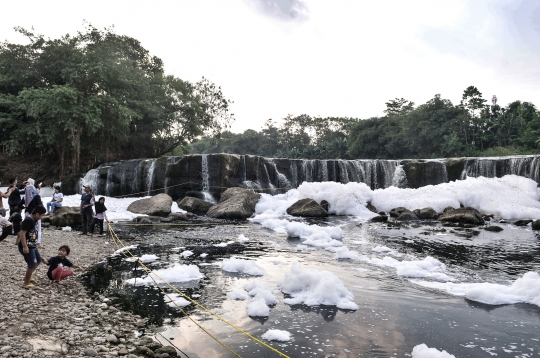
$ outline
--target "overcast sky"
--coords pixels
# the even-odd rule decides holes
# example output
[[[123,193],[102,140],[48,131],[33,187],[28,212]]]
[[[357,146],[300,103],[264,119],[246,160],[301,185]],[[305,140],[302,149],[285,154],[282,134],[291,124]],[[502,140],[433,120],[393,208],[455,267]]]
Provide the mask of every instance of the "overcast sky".
[[[437,93],[458,103],[465,88],[474,84],[488,100],[496,93],[502,106],[516,99],[539,104],[540,79],[540,1],[536,0],[450,0],[407,0],[271,0],[69,1],[3,1],[0,13],[0,40],[22,42],[23,38],[12,30],[16,26],[32,28],[50,38],[82,30],[84,19],[99,28],[114,25],[116,32],[136,38],[154,55],[163,59],[168,73],[193,82],[205,77],[222,87],[225,96],[235,102],[232,109],[237,119],[231,130],[240,132],[248,128],[259,130],[266,119],[279,120],[288,115],[334,116],[364,118],[383,115],[386,101],[400,96],[422,105]]]

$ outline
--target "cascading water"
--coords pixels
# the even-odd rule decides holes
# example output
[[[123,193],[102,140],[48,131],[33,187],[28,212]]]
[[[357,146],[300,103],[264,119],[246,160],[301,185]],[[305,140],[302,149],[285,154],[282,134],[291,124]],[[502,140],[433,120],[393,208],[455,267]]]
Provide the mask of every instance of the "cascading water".
[[[394,186],[400,188],[406,188],[408,183],[407,184],[407,179],[406,174],[403,168],[403,165],[398,165],[395,170],[394,173],[392,180],[392,186]]]
[[[208,156],[207,154],[203,154],[202,157],[202,180],[203,194],[205,199],[204,200],[209,202],[214,203],[216,202],[212,195],[211,195],[209,191],[210,188],[209,181]]]
[[[93,194],[97,192],[99,174],[99,170],[97,169],[90,169],[82,179],[81,182],[81,188],[79,189],[79,193],[81,192],[82,188],[82,186],[89,186],[91,189]]]
[[[148,169],[146,179],[146,185],[147,195],[149,195],[149,197],[152,193],[151,192],[153,188],[153,180],[156,163],[156,159],[153,159],[151,163],[149,168]]]

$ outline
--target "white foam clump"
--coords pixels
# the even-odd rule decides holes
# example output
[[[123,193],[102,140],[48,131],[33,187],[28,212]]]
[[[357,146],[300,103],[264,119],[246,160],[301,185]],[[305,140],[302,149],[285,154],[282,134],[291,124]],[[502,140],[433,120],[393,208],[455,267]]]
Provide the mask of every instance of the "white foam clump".
[[[249,298],[249,295],[244,291],[239,289],[235,289],[227,294],[229,298],[236,300],[245,300]]]
[[[177,263],[169,268],[157,270],[142,278],[132,278],[125,281],[127,284],[136,285],[154,284],[154,279],[159,284],[164,283],[161,279],[170,283],[186,282],[200,280],[203,276],[196,265],[182,265]]]
[[[444,350],[440,351],[435,348],[430,348],[425,344],[421,344],[414,347],[412,353],[412,358],[455,358],[455,356],[451,354],[450,354]]]
[[[395,207],[404,207],[410,210],[432,207],[435,211],[440,212],[449,206],[459,208],[461,204],[477,209],[483,214],[489,214],[508,219],[540,218],[540,192],[537,187],[537,183],[530,179],[514,175],[508,175],[501,178],[470,177],[465,180],[426,186],[416,189],[401,189],[393,186],[385,189],[371,190],[366,184],[352,182],[345,184],[332,182],[312,183],[305,182],[296,189],[280,196],[276,196],[272,199],[264,196],[256,207],[257,214],[265,213],[266,219],[270,218],[271,213],[284,215],[287,205],[294,203],[297,199],[311,198],[318,202],[326,199],[329,203],[329,212],[338,215],[350,215],[364,217],[372,217],[378,215],[371,212],[364,206],[370,201],[378,210],[388,212]],[[286,198],[290,192],[290,199]]]
[[[250,302],[246,308],[247,313],[249,316],[268,317],[270,310],[270,305],[274,305],[278,303],[277,299],[272,293],[270,287],[258,281],[250,281],[244,285],[244,290],[247,291],[249,296],[253,296]]]
[[[178,206],[177,202],[173,201],[172,205],[171,206],[171,213],[187,213],[187,211],[180,208]]]
[[[262,338],[267,340],[270,341],[279,341],[283,342],[290,341],[291,337],[291,333],[287,331],[283,330],[271,329],[262,335]]]
[[[180,256],[183,256],[181,257],[186,258],[193,255],[194,254],[193,252],[189,250],[187,250],[183,251],[181,254],[180,252]]]
[[[286,274],[283,280],[279,285],[282,292],[291,295],[293,298],[288,298],[282,301],[290,305],[299,304],[304,304],[309,306],[324,305],[336,306],[341,309],[358,310],[358,305],[353,302],[354,296],[350,291],[346,289],[343,283],[339,278],[329,271],[311,270],[305,270],[297,263],[293,263],[291,271]]]
[[[479,302],[492,305],[523,303],[528,303],[540,306],[540,275],[536,272],[527,272],[522,277],[517,279],[509,286],[491,283],[458,283],[446,282],[448,283],[412,281],[417,284],[427,287],[442,290],[454,295],[464,296],[468,299]]]
[[[131,245],[119,249],[114,252],[111,256],[116,256],[121,254],[127,251],[137,248],[137,245]]]
[[[361,256],[356,251],[352,251],[346,247],[341,247],[332,251],[335,253],[334,258],[337,259],[345,259],[360,260]]]
[[[264,275],[263,269],[253,261],[249,260],[234,258],[229,259],[224,259],[221,265],[223,271],[231,272],[244,273],[250,275],[256,276],[260,276]]]
[[[144,263],[148,263],[153,262],[159,259],[159,257],[155,255],[151,254],[145,254],[140,257],[139,260]]]
[[[180,294],[174,293],[170,293],[166,294],[170,297],[165,296],[164,302],[168,304],[168,306],[173,307],[173,308],[178,306],[183,308],[191,304],[191,302],[187,300],[182,296]]]
[[[67,232],[72,231],[72,228],[70,226],[66,226],[62,228],[62,231],[69,231]]]
[[[386,252],[392,252],[393,250],[385,246],[380,246],[380,245],[372,249],[373,252],[383,253]]]
[[[241,243],[245,242],[249,240],[250,239],[246,237],[242,234],[240,234],[236,240],[236,241]]]
[[[213,246],[218,247],[225,247],[229,245],[230,244],[232,244],[236,242],[234,241],[229,241],[227,242],[223,242],[218,244],[214,244]]]
[[[438,260],[430,256],[428,256],[422,260],[408,261],[407,260],[399,261],[391,257],[387,256],[381,259],[379,258],[370,258],[362,255],[361,260],[377,266],[381,266],[392,267],[396,269],[396,272],[399,276],[417,278],[429,278],[445,282],[450,281],[454,281],[454,279],[446,274],[446,265]]]

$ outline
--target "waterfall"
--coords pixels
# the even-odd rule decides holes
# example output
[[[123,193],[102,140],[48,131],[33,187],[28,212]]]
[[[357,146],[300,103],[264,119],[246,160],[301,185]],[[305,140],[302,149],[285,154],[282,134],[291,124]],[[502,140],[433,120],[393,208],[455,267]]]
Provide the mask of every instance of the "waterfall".
[[[82,179],[81,182],[81,188],[78,189],[82,191],[82,186],[89,186],[94,194],[97,192],[98,185],[99,171],[98,169],[90,169]]]
[[[151,164],[147,172],[146,181],[146,185],[147,195],[150,196],[153,188],[153,182],[154,172],[156,164],[157,159],[153,159]]]
[[[340,172],[340,178],[341,178],[340,182],[343,184],[345,184],[349,182],[348,172],[347,171],[346,162],[342,160],[338,160],[338,165]]]
[[[291,160],[290,166],[291,178],[292,186],[295,188],[299,186],[298,173],[297,163],[295,160]]]
[[[400,188],[406,188],[407,186],[407,179],[406,174],[403,168],[403,165],[398,165],[394,172],[394,174],[392,180],[392,186],[394,186]]]
[[[208,154],[203,154],[202,157],[202,178],[203,194],[205,199],[204,200],[212,203],[216,203],[216,201],[210,193],[209,191],[210,187],[209,182],[208,156]]]

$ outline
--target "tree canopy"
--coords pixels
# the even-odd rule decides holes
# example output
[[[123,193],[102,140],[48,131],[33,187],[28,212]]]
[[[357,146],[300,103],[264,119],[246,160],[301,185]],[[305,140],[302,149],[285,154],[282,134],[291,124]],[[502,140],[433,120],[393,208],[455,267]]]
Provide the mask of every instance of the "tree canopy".
[[[216,136],[234,120],[229,108],[231,102],[225,98],[220,88],[204,78],[196,84],[165,74],[163,60],[149,53],[136,39],[114,33],[111,28],[100,30],[88,24],[85,29],[73,36],[68,34],[58,39],[50,39],[21,28],[15,28],[29,40],[26,45],[0,42],[0,117],[2,142],[6,152],[18,154],[29,153],[36,150],[58,156],[60,175],[81,170],[81,163],[161,156],[204,134]]]

